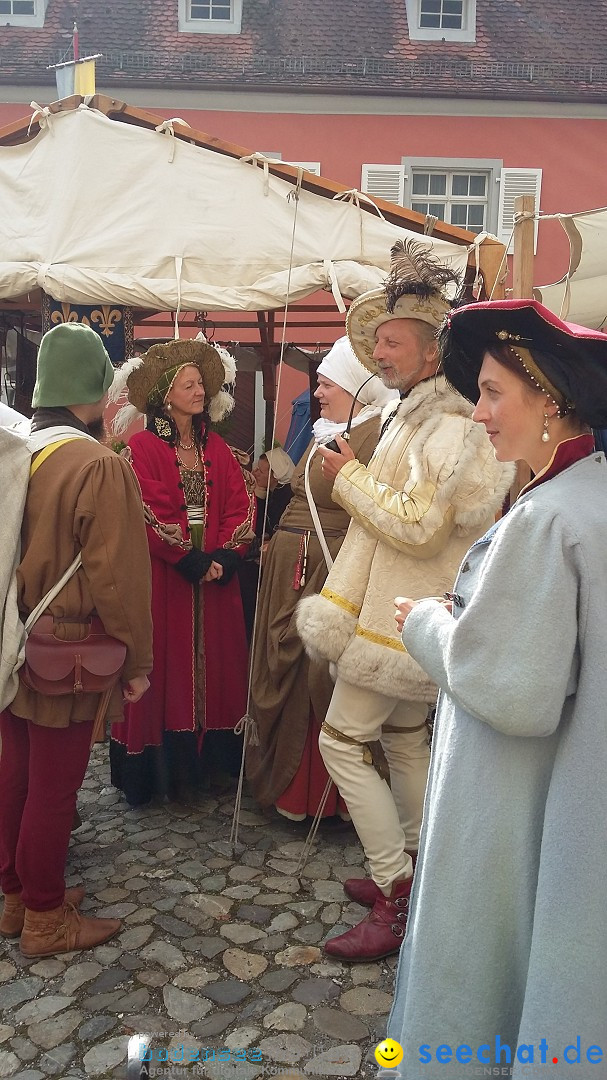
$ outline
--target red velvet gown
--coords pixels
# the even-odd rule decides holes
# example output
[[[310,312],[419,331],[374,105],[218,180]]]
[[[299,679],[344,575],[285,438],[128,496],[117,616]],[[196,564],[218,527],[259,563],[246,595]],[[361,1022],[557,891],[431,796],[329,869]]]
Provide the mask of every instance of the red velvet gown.
[[[152,569],[153,665],[149,689],[137,704],[126,706],[124,722],[112,724],[110,752],[113,784],[122,789],[131,805],[142,803],[155,796],[177,797],[199,780],[198,767],[205,732],[233,729],[246,710],[248,657],[244,618],[237,574],[224,586],[211,581],[194,587],[174,566],[186,554],[181,546],[169,543],[147,525]],[[206,477],[206,524],[202,549],[210,553],[222,547],[243,555],[254,531],[254,498],[247,490],[240,466],[223,438],[210,432],[203,452]],[[189,537],[188,519],[180,470],[174,448],[150,431],[139,432],[129,441],[133,466],[141,487],[143,499],[161,524],[180,525],[182,536]]]

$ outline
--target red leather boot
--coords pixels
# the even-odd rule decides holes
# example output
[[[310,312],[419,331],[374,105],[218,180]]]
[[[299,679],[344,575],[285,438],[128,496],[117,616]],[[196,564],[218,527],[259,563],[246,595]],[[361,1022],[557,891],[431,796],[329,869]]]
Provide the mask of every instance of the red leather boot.
[[[379,896],[383,895],[380,890],[371,877],[367,877],[362,879],[355,878],[346,880],[343,887],[345,892],[349,897],[360,905],[372,908]],[[418,851],[411,851],[407,852],[412,859],[413,869],[415,869]]]
[[[345,962],[367,962],[383,958],[399,951],[403,940],[408,916],[409,899],[413,878],[394,882],[389,898],[380,892],[371,911],[360,923],[345,933],[327,941],[324,946],[325,952]]]

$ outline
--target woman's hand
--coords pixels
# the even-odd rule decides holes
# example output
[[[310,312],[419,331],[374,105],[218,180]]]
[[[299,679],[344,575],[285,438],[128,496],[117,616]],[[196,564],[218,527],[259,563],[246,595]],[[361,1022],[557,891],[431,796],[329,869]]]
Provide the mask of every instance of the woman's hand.
[[[394,602],[396,610],[395,617],[399,634],[401,635],[406,619],[416,605],[421,601],[399,596],[395,598]],[[441,597],[422,598],[425,599],[435,599],[451,613],[452,611],[452,602]]]
[[[327,479],[335,479],[338,473],[346,462],[354,459],[355,455],[346,441],[337,434],[335,440],[340,449],[339,453],[320,445],[317,452],[323,456],[322,469],[322,474]]]
[[[404,597],[399,596],[394,599],[395,609],[396,607],[395,618],[399,634],[401,634],[407,617],[419,601]]]
[[[213,561],[209,569],[202,579],[203,582],[209,582],[219,580],[223,575],[223,568],[220,563]]]

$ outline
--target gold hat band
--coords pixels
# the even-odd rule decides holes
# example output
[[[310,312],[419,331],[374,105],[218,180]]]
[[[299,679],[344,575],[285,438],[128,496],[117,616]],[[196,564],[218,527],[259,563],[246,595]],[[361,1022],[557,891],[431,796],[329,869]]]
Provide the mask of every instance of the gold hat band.
[[[515,335],[505,330],[496,331],[497,338],[508,345],[511,351],[516,357],[533,383],[541,390],[550,396],[557,406],[561,416],[571,411],[574,407],[572,403],[568,401],[563,393],[554,386],[535,361],[529,349],[519,344],[521,335]]]

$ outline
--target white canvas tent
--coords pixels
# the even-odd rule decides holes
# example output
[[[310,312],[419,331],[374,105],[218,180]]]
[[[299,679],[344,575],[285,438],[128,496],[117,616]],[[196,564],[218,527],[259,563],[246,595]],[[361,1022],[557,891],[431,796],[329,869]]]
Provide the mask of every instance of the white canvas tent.
[[[607,329],[607,207],[571,215],[557,215],[567,234],[570,245],[570,259],[568,272],[559,282],[533,289],[535,296],[555,313],[566,320],[596,329]]]
[[[120,303],[151,310],[272,310],[324,288],[331,288],[338,303],[379,285],[388,270],[390,248],[396,239],[415,234],[348,201],[336,201],[302,187],[296,200],[294,184],[253,163],[175,138],[168,130],[161,132],[117,121],[83,104],[76,108],[38,118],[44,126],[25,140],[0,147],[0,301],[18,297],[40,288],[59,301],[78,303]],[[469,257],[466,244],[416,236],[434,249],[438,257],[463,273]]]

